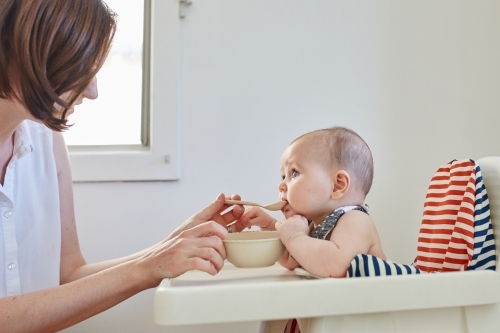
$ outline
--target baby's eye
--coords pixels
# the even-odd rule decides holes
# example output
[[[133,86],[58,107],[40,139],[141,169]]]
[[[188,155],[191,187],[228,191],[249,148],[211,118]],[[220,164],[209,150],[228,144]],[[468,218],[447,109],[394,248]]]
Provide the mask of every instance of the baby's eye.
[[[298,171],[294,170],[293,169],[291,177],[294,178],[298,177],[300,174]]]

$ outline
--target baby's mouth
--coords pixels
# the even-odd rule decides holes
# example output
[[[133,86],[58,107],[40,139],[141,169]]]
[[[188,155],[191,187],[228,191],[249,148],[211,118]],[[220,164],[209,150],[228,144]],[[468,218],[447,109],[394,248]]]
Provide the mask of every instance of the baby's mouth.
[[[288,200],[287,202],[285,199],[286,203],[282,208],[282,210],[281,208],[282,213],[284,213],[289,210],[290,207],[289,206]]]

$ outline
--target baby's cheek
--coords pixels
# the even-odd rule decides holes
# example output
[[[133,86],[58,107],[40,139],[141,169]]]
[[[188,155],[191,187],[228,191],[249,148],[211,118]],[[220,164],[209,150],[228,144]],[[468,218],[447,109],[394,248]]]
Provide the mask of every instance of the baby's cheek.
[[[309,192],[301,192],[291,196],[287,199],[289,200],[289,204],[293,207],[293,209],[298,215],[302,215],[306,214],[310,205],[309,194]]]

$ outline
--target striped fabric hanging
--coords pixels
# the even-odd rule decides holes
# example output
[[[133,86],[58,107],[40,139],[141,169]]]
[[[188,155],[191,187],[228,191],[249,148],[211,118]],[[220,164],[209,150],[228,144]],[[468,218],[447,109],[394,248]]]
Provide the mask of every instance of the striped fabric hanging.
[[[472,160],[454,160],[438,169],[431,181],[424,205],[424,212],[418,240],[417,256],[414,265],[424,272],[436,272],[459,271],[478,269],[495,269],[495,246],[490,216],[488,199],[479,166]]]

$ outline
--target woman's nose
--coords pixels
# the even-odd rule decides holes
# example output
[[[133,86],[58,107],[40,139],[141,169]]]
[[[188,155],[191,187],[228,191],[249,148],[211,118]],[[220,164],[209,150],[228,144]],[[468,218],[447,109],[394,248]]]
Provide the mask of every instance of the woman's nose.
[[[97,79],[98,78],[94,77],[90,84],[87,87],[82,94],[84,98],[85,98],[93,100],[97,98],[98,96]]]

